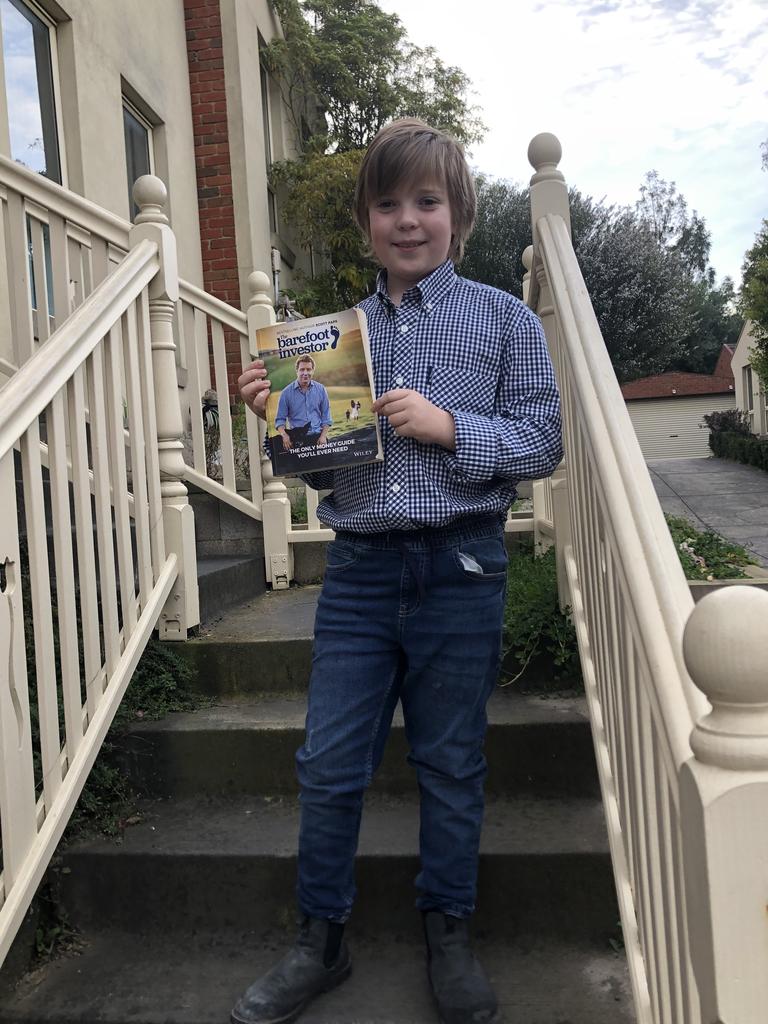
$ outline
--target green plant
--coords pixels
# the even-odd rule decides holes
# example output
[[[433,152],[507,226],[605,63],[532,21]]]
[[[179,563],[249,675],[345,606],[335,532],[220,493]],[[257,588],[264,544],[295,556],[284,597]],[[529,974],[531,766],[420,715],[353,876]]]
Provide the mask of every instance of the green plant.
[[[511,553],[509,562],[503,636],[504,665],[514,662],[514,673],[504,669],[501,676],[508,676],[500,685],[511,685],[523,677],[538,659],[547,657],[552,664],[547,670],[549,679],[559,688],[575,686],[581,684],[581,672],[575,630],[569,616],[560,610],[558,603],[555,550],[551,548],[536,558],[528,552]]]
[[[703,417],[704,422],[711,433],[731,432],[747,436],[751,435],[749,419],[741,409],[733,409],[722,411],[715,411]]]
[[[768,442],[753,435],[748,436],[731,431],[710,433],[709,445],[715,455],[768,471]]]
[[[291,506],[291,522],[295,524],[306,524],[308,521],[307,500],[306,491],[304,488],[289,490],[289,498]]]
[[[699,532],[686,518],[666,515],[666,519],[682,566],[687,579],[698,580],[711,580],[741,578],[747,576],[742,567],[756,562],[743,547],[725,540],[713,531]]]

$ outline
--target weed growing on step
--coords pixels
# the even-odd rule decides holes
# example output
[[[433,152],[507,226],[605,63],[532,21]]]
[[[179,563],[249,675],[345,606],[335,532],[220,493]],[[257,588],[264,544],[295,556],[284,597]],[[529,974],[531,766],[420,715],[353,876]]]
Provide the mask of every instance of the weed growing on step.
[[[582,679],[575,630],[569,617],[560,610],[558,603],[555,550],[551,548],[543,554],[535,557],[528,551],[512,552],[509,562],[503,640],[503,658],[500,682],[502,686],[515,684],[528,690],[553,691],[581,686]]]
[[[728,541],[711,531],[701,532],[695,529],[687,518],[665,515],[682,567],[688,580],[715,580],[747,577],[743,567],[757,563],[743,547]]]

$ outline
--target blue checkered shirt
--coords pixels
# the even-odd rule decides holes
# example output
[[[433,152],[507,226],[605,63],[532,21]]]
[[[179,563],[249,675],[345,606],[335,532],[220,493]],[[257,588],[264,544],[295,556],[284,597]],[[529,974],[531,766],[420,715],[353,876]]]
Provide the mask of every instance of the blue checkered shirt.
[[[417,390],[435,405],[452,413],[455,425],[456,452],[397,435],[385,417],[379,419],[385,461],[307,475],[303,479],[316,489],[334,489],[318,506],[318,518],[333,529],[367,533],[441,526],[471,514],[505,514],[516,496],[516,481],[549,476],[562,457],[560,401],[541,323],[528,307],[506,292],[459,277],[448,260],[405,294],[398,308],[388,298],[385,272],[380,273],[375,294],[359,303],[367,317],[376,397],[396,387]]]

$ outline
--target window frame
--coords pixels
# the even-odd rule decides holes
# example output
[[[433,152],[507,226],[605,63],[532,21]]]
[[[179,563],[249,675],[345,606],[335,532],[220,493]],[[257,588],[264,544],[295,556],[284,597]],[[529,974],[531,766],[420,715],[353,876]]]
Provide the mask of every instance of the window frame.
[[[149,173],[154,175],[156,166],[154,130],[156,126],[149,118],[123,90],[121,94],[121,111],[127,111],[147,133],[147,143],[149,162]],[[132,184],[128,189],[128,199],[129,219],[133,220]],[[126,169],[126,183],[128,174],[128,150],[126,145],[125,153]],[[125,145],[125,125],[123,121],[123,137]]]
[[[36,0],[10,0],[12,5],[25,7],[44,24],[48,31],[48,35],[51,70],[51,85],[53,104],[53,122],[58,150],[59,182],[64,188],[68,188],[67,157],[62,108],[62,102],[58,53],[57,30],[60,23]],[[10,123],[8,117],[7,105],[1,107],[6,121],[2,127],[5,138],[8,144],[8,156],[12,159],[10,144]],[[7,95],[4,60],[0,55],[3,73],[2,87]],[[2,36],[2,30],[0,26],[0,43]]]

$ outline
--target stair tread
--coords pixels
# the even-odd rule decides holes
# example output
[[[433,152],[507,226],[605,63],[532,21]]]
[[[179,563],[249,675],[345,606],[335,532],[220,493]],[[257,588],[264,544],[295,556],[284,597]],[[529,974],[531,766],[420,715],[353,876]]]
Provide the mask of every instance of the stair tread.
[[[253,554],[251,555],[226,555],[199,557],[197,559],[197,574],[198,578],[223,570],[228,569],[234,566],[238,566],[255,562],[261,564],[263,561],[263,557],[259,555]]]
[[[223,702],[191,712],[174,713],[161,720],[133,723],[131,731],[137,733],[178,732],[197,732],[264,729],[303,729],[307,703],[306,693],[264,697],[254,702],[252,696],[247,700]],[[578,724],[588,727],[587,702],[582,695],[549,697],[544,698],[539,695],[528,695],[497,689],[487,705],[489,726],[569,725]],[[403,728],[402,708],[398,705],[393,722],[394,728]]]
[[[189,640],[190,644],[208,644],[212,642],[234,642],[260,644],[271,641],[298,639],[311,641],[313,635],[315,611],[321,587],[317,586],[295,586],[283,591],[267,591],[244,603],[228,610],[214,623],[202,629],[199,637]]]
[[[80,856],[202,856],[222,858],[295,858],[299,818],[299,801],[290,797],[242,797],[227,800],[201,799],[147,802],[142,806],[143,822],[126,829],[120,840],[96,839],[73,844],[64,855],[67,859]],[[481,845],[481,856],[543,856],[608,854],[608,844],[602,802],[587,797],[545,798],[525,796],[487,798]],[[363,814],[358,857],[414,857],[418,856],[419,810],[417,795],[396,797],[368,793]]]
[[[0,1024],[162,1024],[225,1024],[234,999],[257,977],[272,965],[292,939],[289,932],[277,934],[264,941],[243,934],[190,938],[182,944],[111,932],[93,936],[81,954],[53,962],[31,978],[0,1011]],[[631,1024],[634,1020],[625,958],[608,948],[566,944],[526,946],[477,938],[475,945],[498,994],[502,1021],[532,1024]],[[364,937],[352,939],[353,974],[343,986],[315,1001],[301,1016],[302,1024],[435,1024],[437,1018],[425,974],[423,946],[419,942]]]

